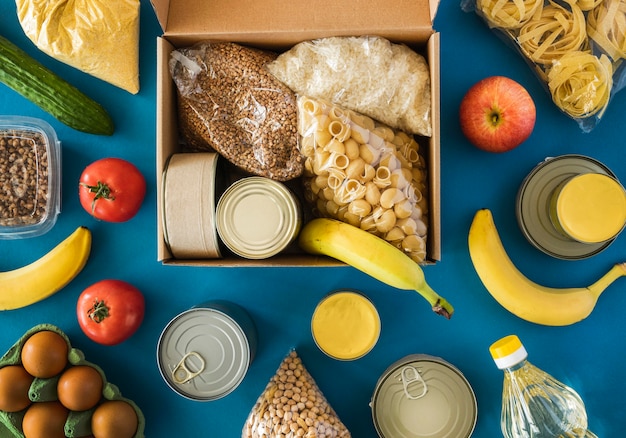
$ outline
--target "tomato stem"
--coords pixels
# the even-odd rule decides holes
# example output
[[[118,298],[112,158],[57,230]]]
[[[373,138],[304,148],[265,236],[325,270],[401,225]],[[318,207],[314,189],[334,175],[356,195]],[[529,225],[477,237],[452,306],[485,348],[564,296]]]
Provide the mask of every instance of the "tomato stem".
[[[90,193],[95,193],[92,203],[92,212],[95,212],[96,201],[100,199],[104,199],[114,201],[115,197],[111,195],[111,190],[109,186],[105,183],[98,181],[96,185],[89,185],[85,183],[81,183],[82,186],[88,188]]]
[[[101,323],[105,319],[110,316],[109,307],[105,304],[104,300],[100,300],[96,299],[93,305],[87,312],[90,319],[97,323]]]

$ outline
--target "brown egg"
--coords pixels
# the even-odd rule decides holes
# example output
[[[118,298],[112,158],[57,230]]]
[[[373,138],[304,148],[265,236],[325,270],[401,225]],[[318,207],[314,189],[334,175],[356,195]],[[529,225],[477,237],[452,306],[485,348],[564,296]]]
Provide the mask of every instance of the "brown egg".
[[[28,373],[36,377],[45,378],[53,377],[61,372],[67,364],[68,344],[62,336],[52,331],[44,330],[34,334],[27,339],[22,348],[21,357],[22,364]]]
[[[34,378],[21,365],[11,365],[0,368],[0,410],[7,412],[15,412],[23,410],[31,404],[28,394],[30,386]]]
[[[60,376],[57,386],[57,393],[59,401],[67,408],[74,411],[83,411],[94,407],[100,400],[102,396],[103,384],[103,380],[101,375],[94,367],[86,365],[78,365],[67,368]]]
[[[54,400],[50,402],[41,402],[33,403],[24,414],[22,425],[23,431],[25,438],[65,438],[64,428],[69,412],[62,404]]]
[[[131,438],[135,435],[138,425],[138,417],[133,407],[128,403],[122,400],[110,400],[104,402],[96,408],[92,416],[91,422],[92,432],[95,438]]]

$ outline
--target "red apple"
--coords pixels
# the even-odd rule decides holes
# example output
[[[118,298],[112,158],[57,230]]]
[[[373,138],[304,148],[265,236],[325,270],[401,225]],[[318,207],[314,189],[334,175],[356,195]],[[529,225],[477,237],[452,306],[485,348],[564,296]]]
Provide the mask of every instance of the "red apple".
[[[469,89],[461,102],[459,111],[460,117],[460,125],[463,133],[471,143],[480,149],[491,152],[503,152],[508,151],[518,146],[528,138],[533,130],[536,118],[536,108],[533,100],[525,88],[517,82],[509,78],[501,76],[492,76],[479,81]]]

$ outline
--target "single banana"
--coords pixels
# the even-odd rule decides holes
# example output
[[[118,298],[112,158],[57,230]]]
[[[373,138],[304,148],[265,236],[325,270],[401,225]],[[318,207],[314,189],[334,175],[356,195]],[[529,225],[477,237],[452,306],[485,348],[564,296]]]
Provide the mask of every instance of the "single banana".
[[[311,254],[326,255],[339,260],[351,266],[390,286],[405,290],[414,290],[421,294],[430,304],[434,312],[449,319],[453,313],[454,309],[447,301],[436,293],[426,282],[423,271],[420,266],[407,255],[386,241],[366,231],[347,223],[335,219],[323,218],[317,218],[310,221],[304,226],[299,235],[299,244],[302,249]]]
[[[87,262],[91,248],[91,234],[88,228],[81,226],[55,247],[40,258],[29,264],[17,269],[0,273],[0,310],[9,310],[24,307],[42,300],[50,296],[60,290],[79,274]]]
[[[482,282],[491,295],[508,311],[527,321],[548,326],[564,326],[573,324],[587,318],[593,310],[601,293],[619,277],[626,275],[626,263],[616,264],[603,276],[589,287],[569,288],[553,288],[540,285],[532,281],[519,271],[509,257],[501,241],[490,210],[482,209],[475,214],[468,236],[469,253],[475,269]]]

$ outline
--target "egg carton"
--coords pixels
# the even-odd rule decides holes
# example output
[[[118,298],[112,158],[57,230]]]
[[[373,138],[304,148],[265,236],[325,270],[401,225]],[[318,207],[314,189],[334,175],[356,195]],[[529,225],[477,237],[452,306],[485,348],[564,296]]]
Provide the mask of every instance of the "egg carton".
[[[102,375],[103,383],[102,400],[122,400],[130,404],[135,410],[138,420],[138,426],[134,438],[144,438],[145,418],[138,406],[131,400],[123,397],[118,387],[108,381],[102,369],[97,365],[86,360],[82,351],[72,347],[68,336],[59,328],[51,324],[39,324],[26,332],[0,359],[0,368],[5,366],[21,364],[21,349],[28,338],[37,332],[47,330],[55,332],[62,336],[68,344],[68,366],[85,365],[95,368]],[[65,434],[67,438],[77,438],[91,435],[91,417],[96,407],[85,411],[70,411],[65,426]],[[32,402],[41,402],[58,400],[56,389],[60,375],[49,378],[35,378],[30,386],[29,397]],[[0,411],[0,437],[7,437],[24,438],[21,425],[25,413],[28,408],[18,412],[10,412]]]

